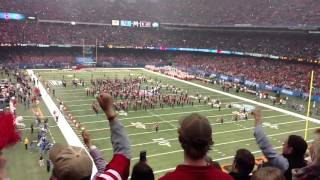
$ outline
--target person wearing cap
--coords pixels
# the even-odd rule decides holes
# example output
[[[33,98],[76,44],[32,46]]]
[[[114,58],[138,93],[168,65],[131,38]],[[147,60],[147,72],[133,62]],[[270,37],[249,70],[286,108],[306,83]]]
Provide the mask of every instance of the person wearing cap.
[[[108,163],[104,160],[102,154],[97,147],[92,144],[90,137],[87,131],[85,130],[81,133],[84,141],[86,145],[89,149],[89,152],[99,172],[95,176],[95,180],[124,180],[128,179],[129,173],[131,154],[130,143],[126,132],[125,131],[124,127],[117,118],[114,110],[113,109],[113,101],[112,97],[108,94],[102,92],[97,98],[100,105],[103,111],[104,111],[109,122],[111,134],[111,141],[113,148],[113,152],[114,154],[112,160]]]
[[[91,179],[92,167],[92,162],[89,156],[83,148],[79,147],[72,146],[60,144],[56,143],[52,148],[49,153],[49,158],[52,162],[53,166],[52,174],[50,180],[89,180]]]
[[[278,154],[276,150],[272,146],[266,136],[262,127],[262,120],[261,111],[258,107],[252,113],[255,119],[255,123],[254,134],[256,141],[262,152],[268,161],[268,165],[279,168],[284,174],[287,180],[292,180],[292,169],[305,167],[307,164],[304,159],[304,155],[306,151],[308,146],[306,142],[302,137],[295,135],[290,135],[284,143],[283,142],[282,154]]]
[[[229,175],[217,169],[206,161],[206,157],[207,153],[211,148],[213,144],[212,135],[212,129],[210,124],[207,118],[198,114],[194,113],[184,118],[180,121],[180,127],[178,130],[178,138],[181,145],[184,151],[184,162],[176,167],[174,171],[168,173],[158,180],[175,180],[179,179],[188,180],[232,180],[233,178]]]

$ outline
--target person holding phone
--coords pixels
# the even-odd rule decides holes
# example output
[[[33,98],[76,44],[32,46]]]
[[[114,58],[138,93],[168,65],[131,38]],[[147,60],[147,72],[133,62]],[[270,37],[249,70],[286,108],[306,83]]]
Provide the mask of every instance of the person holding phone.
[[[140,153],[140,157],[139,162],[134,165],[131,176],[131,180],[155,180],[153,170],[147,163],[146,151],[141,151]]]

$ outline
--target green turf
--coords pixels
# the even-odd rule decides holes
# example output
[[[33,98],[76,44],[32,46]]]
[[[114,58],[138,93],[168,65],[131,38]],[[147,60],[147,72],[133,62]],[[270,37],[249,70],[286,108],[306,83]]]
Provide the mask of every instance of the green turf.
[[[222,164],[230,164],[234,155],[236,150],[240,148],[246,148],[255,153],[256,157],[262,156],[254,140],[252,130],[254,123],[253,119],[249,118],[249,120],[236,122],[232,121],[232,112],[239,109],[226,109],[222,106],[222,111],[218,111],[216,108],[212,109],[209,105],[195,102],[194,106],[175,107],[174,109],[167,107],[161,110],[158,106],[155,110],[139,110],[135,113],[130,109],[127,116],[118,116],[125,127],[130,139],[132,150],[132,164],[136,163],[139,157],[139,153],[142,149],[147,151],[148,161],[158,177],[166,173],[169,169],[174,167],[183,161],[183,153],[177,138],[177,134],[178,120],[187,115],[193,112],[197,112],[208,117],[214,131],[213,136],[215,144],[212,151],[208,154],[215,160],[217,160]],[[84,70],[79,72],[56,70],[37,70],[36,72],[41,76],[42,82],[48,82],[48,80],[62,80],[62,75],[68,82],[68,86],[65,88],[58,86],[53,87],[56,92],[56,97],[52,98],[58,103],[56,99],[57,98],[63,101],[68,109],[69,113],[78,121],[89,130],[94,144],[102,150],[106,160],[110,160],[112,156],[112,148],[110,140],[110,133],[108,124],[103,114],[96,115],[91,109],[91,105],[95,98],[86,96],[86,87],[90,87],[90,79],[107,77],[112,78],[118,78],[129,77],[129,74],[136,76],[143,75],[155,81],[160,81],[164,84],[174,85],[188,91],[188,95],[194,95],[198,93],[204,96],[209,96],[221,99],[223,104],[232,102],[242,104],[250,104],[236,99],[225,96],[197,87],[163,77],[140,70],[107,70],[99,69],[95,71]],[[301,119],[283,114],[266,108],[262,108],[264,118],[264,122],[267,122],[278,125],[278,129],[274,129],[267,127],[264,128],[269,137],[272,144],[280,150],[283,140],[290,134],[304,135],[305,122]],[[29,157],[25,164],[33,169],[39,169],[37,165],[37,158],[26,153],[19,159]],[[85,87],[78,86],[76,89],[69,85],[74,76],[79,79],[84,79],[86,83]],[[65,142],[57,128],[52,128],[52,133],[57,142]],[[318,126],[314,123],[310,123],[309,139],[313,139],[312,130]],[[154,140],[163,138],[171,146],[160,145]],[[142,123],[146,125],[146,129],[135,128],[132,124],[138,122]],[[160,122],[160,129],[158,133],[151,129],[155,122]],[[217,121],[222,115],[225,119],[225,123],[221,124]],[[18,152],[24,151],[21,144],[14,149],[23,149]],[[33,165],[27,164],[30,159],[34,161]],[[33,176],[31,179],[46,179]],[[255,98],[241,94],[240,95],[249,98]],[[204,84],[198,81],[194,83]],[[218,88],[210,85],[206,85],[214,88]],[[80,132],[74,128],[76,132]]]
[[[35,148],[35,150],[31,151],[30,150],[26,151],[24,146],[22,142],[16,145],[9,148],[4,151],[4,154],[7,160],[7,165],[6,167],[8,176],[13,180],[20,180],[24,179],[29,180],[40,180],[49,179],[50,173],[47,172],[45,167],[40,167],[38,163],[39,157],[40,157],[39,152],[39,147]],[[20,115],[24,117],[24,122],[23,122],[26,126],[26,128],[20,130],[22,140],[23,139],[28,136],[29,141],[37,139],[37,135],[38,129],[35,129],[33,134],[31,134],[30,126],[34,121],[32,109],[33,108],[39,107],[42,112],[44,116],[48,116],[49,113],[42,100],[38,106],[30,106],[29,109],[24,107],[21,103],[17,102],[17,115],[20,116]],[[50,134],[47,136],[50,141],[53,142],[53,138],[56,142],[67,143],[63,137],[59,128],[55,126],[56,124],[53,119],[49,117]],[[14,76],[10,76],[13,82],[15,82]],[[43,157],[47,159],[47,156]]]

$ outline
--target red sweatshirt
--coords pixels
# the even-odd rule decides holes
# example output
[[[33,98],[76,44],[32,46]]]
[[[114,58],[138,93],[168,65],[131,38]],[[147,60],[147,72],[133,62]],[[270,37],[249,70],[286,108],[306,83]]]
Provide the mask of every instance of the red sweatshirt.
[[[200,166],[182,165],[178,165],[175,171],[167,173],[167,174],[159,179],[160,180],[233,180],[233,178],[229,175],[219,170],[212,166]]]

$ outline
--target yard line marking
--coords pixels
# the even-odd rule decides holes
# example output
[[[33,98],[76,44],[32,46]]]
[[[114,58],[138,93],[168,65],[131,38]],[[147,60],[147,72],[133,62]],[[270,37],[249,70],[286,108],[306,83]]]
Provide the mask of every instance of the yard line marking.
[[[159,116],[167,116],[181,114],[195,113],[200,112],[217,111],[219,110],[217,109],[209,109],[205,110],[191,111],[182,112],[172,113],[162,114],[157,115]],[[136,119],[142,118],[155,117],[155,115],[149,115],[151,116],[144,115],[146,116],[137,116],[126,118],[121,118],[121,120]],[[85,117],[96,116],[96,114],[91,114],[89,115],[78,115],[80,116],[74,115],[74,117]],[[231,109],[229,108],[221,108],[221,110],[227,109]],[[104,116],[106,115],[103,114],[98,114]],[[238,109],[236,108],[230,108],[233,109]]]
[[[225,142],[217,144],[214,145],[213,148],[216,146],[219,146],[223,145],[236,143],[240,142],[244,142],[252,140],[255,140],[255,138],[246,138],[248,139],[244,139],[232,141]],[[164,155],[173,154],[179,152],[183,152],[183,149],[181,149],[179,150],[173,151],[156,154],[150,155],[149,154],[148,158],[153,157],[155,157]],[[304,131],[306,129],[299,129],[301,130],[297,130],[285,132],[274,134],[269,135],[266,137],[271,137],[281,135],[293,133]],[[131,160],[137,160],[140,158],[138,157],[134,157],[136,158],[132,158]],[[313,127],[315,128],[310,128],[310,130],[319,128],[317,127]]]
[[[154,131],[149,131],[151,132],[146,132],[136,133],[128,134],[129,138],[131,136],[141,135],[155,133]],[[160,130],[157,132],[163,132],[177,130],[177,128],[174,128],[170,129]],[[100,138],[92,139],[92,141],[104,140],[105,139],[110,139],[110,137],[102,137],[104,138]],[[265,119],[270,118],[278,117],[283,116],[289,116],[287,115],[276,115],[278,116],[273,116],[265,117]],[[293,121],[287,122],[288,124],[294,122],[294,123],[299,122],[303,122],[303,120],[299,121],[301,120],[296,120],[298,121]],[[211,125],[212,126],[217,124],[213,123],[209,125]],[[228,131],[222,131],[225,132],[233,131],[235,130],[230,130]],[[254,120],[252,119],[247,119],[250,120]],[[219,133],[214,133],[217,134],[221,134]],[[240,130],[242,129],[238,129],[236,130]]]
[[[66,103],[67,102],[76,102],[87,101],[91,101],[96,99],[94,98],[90,99],[82,99],[78,100],[80,99],[76,100],[74,100],[62,101]],[[226,100],[233,99],[235,98],[231,98],[227,97],[229,98],[220,98],[220,100]],[[85,96],[78,96],[81,97],[87,97]]]
[[[161,122],[167,123],[171,125],[172,127],[176,128],[176,126],[170,122],[169,122],[164,119],[158,114],[157,114],[152,111],[148,111],[148,113],[155,115],[155,117],[156,117],[161,120]]]
[[[86,131],[91,132],[103,130],[108,130],[111,128],[98,128],[100,129],[95,129],[88,130]],[[216,117],[220,117],[222,115],[215,115],[211,116],[205,116],[208,118]],[[175,119],[171,120],[166,121],[168,122],[177,122],[178,120],[179,119]],[[223,115],[224,117],[229,116],[235,115],[231,113],[232,114],[225,114]],[[100,122],[104,122],[105,124],[106,120],[101,120],[103,121],[96,121],[91,123]],[[126,125],[128,126],[123,126],[127,128],[130,127],[134,127],[134,125]],[[230,122],[224,122],[224,124],[234,123],[236,122],[232,121]],[[153,124],[154,124],[154,122],[150,122],[152,123],[142,123],[146,125]],[[274,111],[272,110],[266,109],[268,110],[263,110],[264,112],[269,111]],[[221,125],[221,123],[212,123],[216,125]],[[282,115],[278,115],[279,117],[282,116],[289,116],[284,114]],[[251,121],[249,118],[248,121]],[[84,124],[83,122],[82,124]],[[210,119],[209,120],[210,122]]]
[[[186,105],[182,108],[181,106],[177,106],[179,107],[174,109],[181,109],[179,110],[190,108],[195,107],[210,106],[206,104],[205,105],[203,104],[201,105],[196,105],[192,106],[190,105]],[[76,112],[87,111],[91,110],[92,112],[92,109],[82,109],[78,110],[71,110],[68,112]],[[172,107],[168,107],[164,108],[156,108],[153,110],[152,111],[156,111],[163,110],[172,109]],[[130,110],[132,111],[128,111],[128,113],[133,112],[140,112],[138,111]],[[147,109],[147,111],[151,111],[150,109]],[[93,105],[91,104],[86,104],[89,105]],[[242,102],[244,101],[240,101],[238,102]],[[233,103],[235,103],[234,101]]]
[[[251,130],[255,128],[253,127],[246,128],[246,127],[242,129],[237,129],[233,130],[223,131],[212,133],[212,135],[224,134],[227,133],[234,132],[238,132],[247,130]],[[142,143],[130,145],[132,147],[144,145],[153,144],[156,142],[151,141],[149,142]],[[301,122],[304,120],[298,120],[296,121],[287,122],[281,123],[276,124],[278,125],[289,124]],[[168,141],[178,140],[178,138],[172,138],[170,139],[165,139]],[[105,151],[112,150],[112,148],[109,148],[105,149],[101,149],[101,151]],[[211,126],[213,125],[212,123]],[[271,116],[270,118],[272,118]]]
[[[176,169],[176,167],[172,167],[174,168],[163,169],[163,170],[154,171],[154,174],[158,174],[159,173],[171,171]],[[219,161],[223,160],[232,159],[234,158],[234,155],[230,156],[229,156],[216,159],[212,159],[215,161]],[[259,150],[251,152],[252,154],[256,154],[261,153],[261,150]],[[274,147],[274,149],[279,149],[283,147],[284,146],[277,146],[279,147]],[[306,142],[310,142],[314,140],[309,140]]]
[[[50,113],[54,118],[53,109],[59,116],[59,120],[57,123],[57,124],[68,144],[71,145],[83,148],[89,154],[87,150],[85,148],[83,144],[72,128],[58,108],[50,96],[46,91],[46,90],[40,81],[37,85],[41,92],[43,101],[50,112]],[[28,69],[27,71],[30,77],[32,77],[36,80],[38,80],[38,77],[34,74],[33,70]],[[92,174],[95,174],[97,171],[97,169],[95,165],[93,163],[92,170]]]
[[[202,88],[209,91],[221,94],[227,96],[231,97],[248,102],[252,104],[253,104],[267,108],[272,109],[279,112],[287,114],[303,119],[309,119],[309,120],[318,124],[320,124],[320,120],[315,118],[307,117],[303,115],[296,113],[283,109],[266,104],[249,99],[235,95],[211,88],[207,87],[187,81],[186,81],[169,76],[156,72],[151,71],[144,68],[141,68],[143,71],[155,74],[159,76],[160,76],[175,80],[179,82],[182,82],[186,84],[192,85],[196,87]]]

